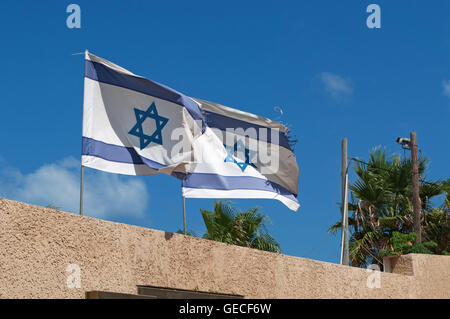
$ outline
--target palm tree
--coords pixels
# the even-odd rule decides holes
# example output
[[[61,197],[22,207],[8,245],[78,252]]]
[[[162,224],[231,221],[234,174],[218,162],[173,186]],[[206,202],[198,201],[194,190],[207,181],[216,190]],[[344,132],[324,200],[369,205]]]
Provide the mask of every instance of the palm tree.
[[[272,252],[281,253],[280,245],[277,242],[267,231],[266,222],[269,222],[269,218],[265,215],[260,213],[258,208],[253,208],[240,212],[228,201],[215,201],[213,213],[207,210],[200,210],[207,230],[203,238],[236,245],[258,249]]]
[[[378,147],[371,152],[368,165],[359,162],[354,166],[354,170],[358,177],[356,181],[350,185],[351,197],[349,204],[349,211],[353,213],[349,220],[349,224],[352,228],[349,247],[350,253],[350,259],[353,266],[365,266],[370,263],[383,264],[378,256],[380,252],[393,249],[390,239],[394,231],[405,234],[413,232],[413,217],[411,174],[412,166],[409,158],[401,159],[399,155],[394,154],[388,157],[385,151]],[[448,242],[443,244],[444,239],[439,239],[440,234],[449,229],[444,227],[432,227],[442,220],[434,216],[438,213],[433,210],[431,199],[448,191],[448,182],[420,182],[420,196],[422,204],[424,238],[428,240],[439,240],[441,244],[437,243],[441,252],[448,248]],[[419,158],[419,175],[423,177],[429,161],[423,158]],[[328,230],[333,233],[340,229],[342,222],[338,222]],[[431,228],[435,229],[435,234],[431,235]]]

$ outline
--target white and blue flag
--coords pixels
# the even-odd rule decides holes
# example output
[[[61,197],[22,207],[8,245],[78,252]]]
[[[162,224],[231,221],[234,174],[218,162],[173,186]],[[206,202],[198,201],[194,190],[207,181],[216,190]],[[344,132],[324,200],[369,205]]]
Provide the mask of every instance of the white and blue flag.
[[[191,98],[163,85],[134,74],[123,68],[86,51],[82,143],[82,165],[107,172],[131,175],[150,175],[165,173],[183,180],[183,195],[188,198],[270,198],[279,200],[293,210],[297,210],[299,206],[297,199],[298,185],[298,167],[287,135],[289,131],[284,125],[259,116],[203,100]]]
[[[197,102],[190,98],[172,89],[158,83],[136,75],[117,65],[85,51],[85,60],[84,110],[83,115],[82,148],[82,165],[88,167],[114,173],[133,175],[151,175],[161,173],[172,175],[187,173],[191,172],[195,165],[192,144],[201,135],[205,128],[204,119]]]
[[[200,106],[205,116],[207,126],[205,132],[195,143],[195,149],[202,153],[197,155],[198,163],[192,173],[187,175],[183,181],[183,195],[188,198],[267,198],[279,200],[295,212],[300,207],[297,198],[298,189],[299,169],[288,136],[289,131],[284,125],[259,116],[199,99],[194,99]]]

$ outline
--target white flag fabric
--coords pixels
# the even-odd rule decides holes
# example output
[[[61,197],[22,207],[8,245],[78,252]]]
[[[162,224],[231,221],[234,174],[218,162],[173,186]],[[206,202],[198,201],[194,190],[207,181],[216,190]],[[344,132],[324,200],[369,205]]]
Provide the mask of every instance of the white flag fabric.
[[[187,198],[269,198],[279,200],[295,212],[300,207],[297,198],[299,172],[295,157],[287,135],[289,131],[284,125],[259,116],[199,99],[193,99],[198,103],[205,116],[207,128],[204,134],[195,142],[197,151],[202,153],[196,157],[199,161],[192,173],[187,175],[183,181],[183,195]]]
[[[108,172],[132,175],[151,175],[161,173],[173,175],[177,173],[188,173],[192,171],[195,165],[193,154],[193,143],[204,131],[204,119],[197,103],[190,98],[168,87],[136,75],[117,65],[96,56],[86,51],[85,58],[85,75],[82,144],[82,165],[88,167]]]

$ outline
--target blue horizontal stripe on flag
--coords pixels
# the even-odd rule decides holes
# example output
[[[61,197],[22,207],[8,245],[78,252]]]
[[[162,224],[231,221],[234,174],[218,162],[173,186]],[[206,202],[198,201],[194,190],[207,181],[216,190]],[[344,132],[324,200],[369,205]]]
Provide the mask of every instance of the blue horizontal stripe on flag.
[[[168,87],[145,78],[134,76],[118,72],[100,63],[94,62],[89,60],[85,60],[85,76],[96,81],[121,87],[156,97],[157,98],[178,104],[186,108],[191,116],[196,120],[202,120],[203,131],[205,128],[204,118],[197,103],[190,98]]]
[[[249,128],[255,128],[257,135],[257,139],[270,143],[272,143],[271,129],[257,124],[253,124],[248,122],[233,118],[220,114],[204,110],[206,117],[206,121],[208,126],[212,128],[216,128],[225,131],[228,129],[232,129],[241,128],[245,130]],[[292,150],[287,137],[284,132],[279,131],[279,138],[278,145],[282,146],[289,150],[293,151]],[[265,139],[261,138],[259,130],[261,128],[268,129]]]
[[[249,176],[226,176],[210,173],[191,173],[193,174],[188,174],[185,180],[183,180],[183,187],[192,188],[203,189],[226,190],[252,190],[267,191],[279,194],[293,201],[298,202],[296,198],[298,196],[290,192],[280,185],[270,181],[255,177]]]
[[[153,169],[158,170],[167,166],[157,162],[146,158],[141,156],[136,152],[134,148],[115,145],[106,143],[90,138],[86,137],[82,137],[82,155],[94,156],[110,161],[114,162],[132,164],[137,165],[144,164],[148,166]]]

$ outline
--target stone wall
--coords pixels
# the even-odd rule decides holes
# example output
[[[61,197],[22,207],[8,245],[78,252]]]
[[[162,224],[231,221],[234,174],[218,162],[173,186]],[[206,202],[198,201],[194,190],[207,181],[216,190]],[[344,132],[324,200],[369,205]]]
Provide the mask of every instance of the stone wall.
[[[137,285],[172,288],[224,294],[241,295],[247,298],[450,298],[450,256],[410,255],[388,259],[392,273],[370,272],[366,270],[302,258],[260,251],[162,231],[105,221],[4,199],[0,199],[0,298],[84,298],[86,291],[98,290],[132,294],[137,293]],[[72,264],[79,265],[81,272],[81,288],[68,288],[67,281],[68,276],[67,267]],[[381,287],[371,289],[378,281]]]

